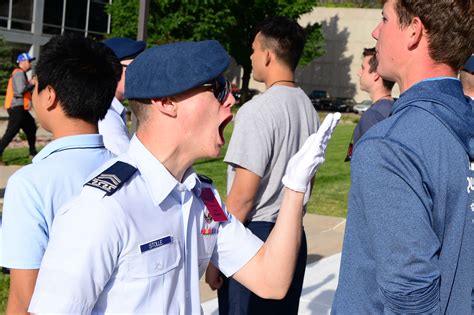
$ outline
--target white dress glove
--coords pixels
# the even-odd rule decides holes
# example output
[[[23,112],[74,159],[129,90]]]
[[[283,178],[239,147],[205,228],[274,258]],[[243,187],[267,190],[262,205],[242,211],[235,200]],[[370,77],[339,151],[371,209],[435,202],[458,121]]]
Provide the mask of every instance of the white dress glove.
[[[300,192],[306,192],[310,182],[317,170],[323,163],[325,160],[325,150],[333,132],[342,115],[338,112],[333,114],[331,113],[327,115],[324,121],[316,133],[312,134],[305,142],[302,148],[289,160],[284,177],[282,179],[283,184],[288,188]]]

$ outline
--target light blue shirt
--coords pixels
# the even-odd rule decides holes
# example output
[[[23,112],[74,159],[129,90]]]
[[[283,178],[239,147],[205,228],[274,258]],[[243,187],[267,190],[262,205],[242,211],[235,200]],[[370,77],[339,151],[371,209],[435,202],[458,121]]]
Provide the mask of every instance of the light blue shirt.
[[[138,168],[134,175],[117,191],[109,196],[97,188],[85,186],[80,196],[60,210],[54,224],[50,242],[41,267],[29,311],[35,313],[58,313],[93,314],[116,313],[201,314],[199,287],[199,281],[210,260],[226,275],[230,276],[244,266],[260,249],[262,242],[227,212],[217,192],[210,184],[202,182],[191,168],[186,173],[182,183],[178,182],[156,158],[134,137],[131,141],[128,153],[117,158]],[[210,188],[229,219],[225,224],[204,218],[206,209],[200,197],[203,188]],[[206,235],[202,233],[202,228],[215,229],[215,234]],[[161,244],[143,252],[140,247],[149,244]],[[101,169],[109,168],[111,162]]]
[[[2,244],[2,266],[19,269],[39,269],[49,238],[51,227],[56,213],[64,203],[80,192],[83,184],[91,172],[114,156],[104,147],[101,135],[95,134],[64,137],[57,139],[46,146],[33,158],[33,163],[22,168],[10,177],[7,184],[3,207]]]
[[[98,125],[99,133],[103,136],[103,140],[106,148],[116,155],[119,155],[127,151],[130,141],[130,137],[126,123],[126,117],[127,109],[122,105],[118,99],[114,97],[110,107],[106,115],[103,120],[99,121]]]

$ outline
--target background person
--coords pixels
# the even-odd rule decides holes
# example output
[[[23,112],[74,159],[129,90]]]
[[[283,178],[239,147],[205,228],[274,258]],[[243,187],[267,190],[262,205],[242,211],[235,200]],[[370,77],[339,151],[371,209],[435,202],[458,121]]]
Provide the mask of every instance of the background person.
[[[121,67],[113,52],[102,44],[96,43],[82,37],[68,36],[56,36],[41,48],[41,57],[36,64],[36,85],[32,95],[38,120],[43,128],[52,133],[54,140],[45,146],[33,160],[33,163],[22,168],[12,175],[8,180],[4,201],[2,223],[2,266],[10,268],[10,287],[6,314],[26,314],[34,288],[39,268],[48,243],[53,222],[60,207],[73,196],[79,193],[83,184],[90,173],[113,156],[104,146],[101,135],[97,134],[97,123],[107,112],[120,76]]]
[[[113,50],[122,65],[122,74],[120,80],[117,85],[115,96],[105,117],[99,121],[99,133],[103,136],[103,140],[107,149],[113,153],[118,155],[127,151],[130,139],[127,123],[127,109],[121,104],[124,100],[124,90],[126,70],[128,66],[138,54],[142,52],[146,47],[146,43],[142,41],[136,41],[131,39],[118,37],[105,40],[103,43]]]
[[[230,91],[230,85],[222,75],[229,63],[229,56],[218,42],[213,41],[175,43],[151,48],[139,55],[127,69],[125,92],[140,123],[127,152],[99,169],[96,177],[87,183],[79,197],[60,210],[55,221],[29,311],[35,313],[129,313],[194,314],[201,313],[199,281],[211,259],[226,275],[232,276],[265,298],[280,298],[284,296],[290,284],[301,237],[302,208],[304,193],[316,169],[324,160],[325,146],[341,115],[329,115],[320,132],[312,136],[298,155],[289,163],[284,183],[287,188],[277,223],[265,245],[227,211],[211,181],[196,174],[191,166],[198,158],[219,156],[221,148],[224,144],[223,131],[232,118],[230,110],[235,101]]]
[[[363,60],[360,69],[358,73],[360,86],[360,89],[368,93],[373,103],[369,109],[362,115],[359,122],[354,130],[352,141],[349,145],[348,154],[346,158],[346,162],[351,159],[353,147],[367,130],[390,115],[394,101],[392,95],[392,89],[394,85],[393,81],[383,79],[377,72],[378,61],[377,61],[375,48],[365,48],[363,54]]]
[[[36,59],[25,53],[21,53],[16,60],[18,67],[14,69],[8,82],[4,105],[8,112],[9,117],[6,130],[0,141],[0,165],[4,164],[2,158],[3,152],[16,135],[22,129],[25,133],[29,148],[30,157],[36,156],[37,152],[35,147],[37,126],[29,111],[31,104],[31,92],[34,87],[29,81],[26,74],[31,68],[31,62]]]
[[[371,128],[358,143],[351,164],[351,186],[338,285],[332,309],[332,314],[470,314],[473,283],[474,239],[474,162],[474,114],[472,105],[464,95],[461,83],[457,78],[458,72],[473,51],[474,35],[472,31],[474,13],[471,1],[384,0],[381,22],[371,34],[377,41],[378,74],[397,83],[402,93],[394,105],[391,116]]]
[[[460,79],[462,83],[464,94],[468,96],[473,100],[474,100],[474,55],[470,55],[472,56],[469,58],[460,72]]]

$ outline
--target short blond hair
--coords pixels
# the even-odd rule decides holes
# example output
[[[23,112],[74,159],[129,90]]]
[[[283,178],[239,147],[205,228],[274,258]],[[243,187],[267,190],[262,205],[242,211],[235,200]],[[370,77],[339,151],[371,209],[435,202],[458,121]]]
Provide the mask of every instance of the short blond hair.
[[[148,113],[151,105],[151,100],[147,99],[131,99],[133,100],[129,100],[129,106],[131,110],[137,118],[137,128],[143,123],[147,121],[149,117]]]

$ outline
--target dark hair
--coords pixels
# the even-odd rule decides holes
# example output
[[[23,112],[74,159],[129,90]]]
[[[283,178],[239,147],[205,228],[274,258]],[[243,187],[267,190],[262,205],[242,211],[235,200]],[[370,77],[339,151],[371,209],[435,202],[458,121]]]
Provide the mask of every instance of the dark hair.
[[[54,37],[42,47],[40,57],[35,67],[38,83],[38,92],[42,91],[48,85],[53,88],[64,112],[67,117],[80,119],[94,124],[104,118],[114,96],[118,81],[120,80],[122,68],[117,58],[110,48],[101,43],[96,43],[89,39],[72,34]]]
[[[473,53],[473,43],[474,39],[473,24],[474,6],[472,6],[472,0],[438,0],[434,1],[418,0],[396,0],[395,9],[398,16],[400,26],[403,27],[410,25],[413,17],[418,17],[423,24],[427,32],[429,45],[429,53],[431,58],[438,63],[445,63],[455,70],[459,70],[467,59]],[[382,0],[383,5],[389,0]]]
[[[274,51],[278,59],[282,61],[294,71],[296,68],[303,51],[306,40],[306,36],[302,27],[297,23],[285,17],[279,16],[274,16],[272,17],[268,17],[257,26],[257,30],[262,36],[262,42],[261,40],[262,47],[270,49]]]
[[[371,48],[364,48],[363,55],[363,57],[370,57],[369,62],[369,73],[372,73],[376,71],[378,66],[378,61],[376,57],[376,51],[375,47]],[[384,87],[388,90],[391,91],[395,83],[395,82],[387,80],[382,78]]]

